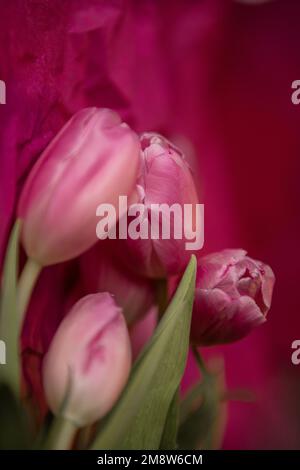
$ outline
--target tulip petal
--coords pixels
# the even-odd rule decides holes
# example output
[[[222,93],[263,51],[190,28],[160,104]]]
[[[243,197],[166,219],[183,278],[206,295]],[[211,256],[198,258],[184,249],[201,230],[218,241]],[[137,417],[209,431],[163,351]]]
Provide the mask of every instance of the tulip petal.
[[[106,414],[118,398],[127,380],[129,374],[131,361],[131,352],[129,336],[121,310],[116,304],[110,294],[105,293],[87,295],[76,303],[60,325],[52,341],[48,352],[45,357],[43,367],[43,377],[45,393],[49,406],[54,413],[59,413],[71,382],[71,388],[67,403],[64,409],[64,416],[79,426],[91,424]]]

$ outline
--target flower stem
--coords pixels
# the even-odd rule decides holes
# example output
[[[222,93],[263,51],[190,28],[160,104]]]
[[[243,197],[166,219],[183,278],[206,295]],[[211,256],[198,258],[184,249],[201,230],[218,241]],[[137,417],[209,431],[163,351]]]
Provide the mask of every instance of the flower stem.
[[[18,302],[18,309],[19,315],[20,327],[22,327],[23,320],[28,306],[31,295],[39,275],[42,267],[32,259],[28,259],[26,264],[20,276],[17,288]]]
[[[43,447],[48,450],[65,450],[69,449],[72,445],[75,435],[78,429],[77,425],[73,422],[66,418],[62,416],[57,416],[54,420],[48,435],[45,443]]]

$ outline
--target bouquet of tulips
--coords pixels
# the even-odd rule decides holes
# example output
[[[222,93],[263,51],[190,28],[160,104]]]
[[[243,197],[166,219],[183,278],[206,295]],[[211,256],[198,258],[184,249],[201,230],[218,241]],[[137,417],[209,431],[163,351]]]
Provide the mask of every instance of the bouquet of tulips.
[[[223,402],[230,394],[225,389],[222,367],[204,363],[198,347],[228,343],[243,338],[255,327],[265,322],[270,306],[275,277],[269,266],[251,258],[241,249],[229,249],[204,256],[186,249],[187,232],[180,237],[117,237],[121,224],[133,218],[128,209],[118,207],[117,218],[113,223],[99,223],[99,207],[117,207],[120,195],[125,197],[140,210],[140,226],[151,232],[153,222],[147,210],[152,204],[171,206],[188,204],[196,209],[198,198],[191,170],[181,151],[161,135],[150,133],[138,135],[110,109],[87,108],[72,117],[39,157],[22,189],[2,271],[0,337],[6,348],[6,364],[0,366],[0,383],[1,433],[1,448],[84,449],[187,449],[210,448],[216,446],[221,424]],[[27,373],[22,362],[23,348],[21,337],[24,327],[29,332],[34,319],[30,309],[43,269],[54,264],[69,264],[76,258],[83,277],[82,298],[71,299],[43,357],[39,373],[42,400],[28,393]],[[181,384],[190,349],[199,367],[199,381],[184,394]],[[191,210],[189,223],[192,227],[197,211]],[[162,222],[158,217],[156,221],[159,228]]]

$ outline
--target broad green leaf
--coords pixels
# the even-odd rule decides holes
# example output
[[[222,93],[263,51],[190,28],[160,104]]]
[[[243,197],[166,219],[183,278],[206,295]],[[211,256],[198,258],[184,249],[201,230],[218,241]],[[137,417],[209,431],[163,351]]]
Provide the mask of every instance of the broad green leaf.
[[[193,255],[175,294],[153,336],[134,366],[128,383],[119,401],[107,418],[103,427],[96,437],[92,446],[93,449],[159,449],[169,409],[175,393],[180,383],[185,367],[189,342],[190,324],[194,296],[196,265],[196,260]]]
[[[189,390],[181,401],[180,406],[180,423],[183,423],[193,411],[199,408],[203,401],[203,397],[205,392],[206,385],[204,381],[201,380]]]
[[[0,339],[5,342],[6,348],[6,365],[0,365],[0,380],[10,385],[16,396],[19,394],[20,371],[19,356],[19,323],[17,307],[17,278],[18,256],[18,246],[20,227],[20,221],[16,221],[9,242],[4,265],[2,282],[1,299],[0,332]]]
[[[179,410],[179,391],[177,390],[170,405],[166,420],[162,437],[160,445],[160,450],[173,450],[177,448],[177,434],[178,430]]]

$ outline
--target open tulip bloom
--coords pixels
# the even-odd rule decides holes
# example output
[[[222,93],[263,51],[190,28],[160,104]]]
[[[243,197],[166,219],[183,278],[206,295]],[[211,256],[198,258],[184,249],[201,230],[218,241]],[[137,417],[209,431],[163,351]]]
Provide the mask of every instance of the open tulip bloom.
[[[240,340],[258,326],[265,323],[270,309],[275,278],[272,270],[268,265],[249,257],[243,249],[227,249],[217,253],[201,255],[204,238],[204,212],[198,196],[192,170],[181,150],[166,138],[153,132],[138,134],[125,123],[115,111],[107,109],[87,108],[76,113],[42,152],[29,174],[20,194],[15,223],[8,243],[2,275],[0,336],[2,357],[6,353],[6,365],[0,368],[0,393],[9,401],[16,424],[23,423],[18,442],[11,442],[11,447],[37,447],[52,449],[90,448],[95,449],[195,449],[207,445],[206,435],[219,436],[226,389],[222,380],[224,370],[205,364],[198,346],[212,346]],[[190,348],[199,367],[199,382],[192,391],[183,394],[179,392]],[[61,298],[61,290],[49,283],[47,299],[44,303],[38,295],[40,277],[55,273],[59,285],[61,273],[69,275],[69,294]],[[205,430],[199,421],[205,413],[211,417]],[[194,424],[193,439],[186,431],[193,420]],[[26,256],[18,256],[20,244]]]

